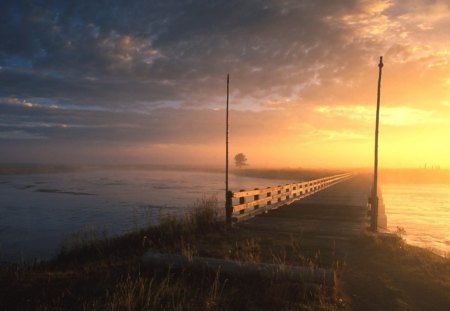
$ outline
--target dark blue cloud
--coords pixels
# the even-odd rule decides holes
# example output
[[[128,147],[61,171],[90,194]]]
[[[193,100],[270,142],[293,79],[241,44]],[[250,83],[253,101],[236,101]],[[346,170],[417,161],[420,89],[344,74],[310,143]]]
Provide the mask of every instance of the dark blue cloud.
[[[136,0],[132,1],[81,1],[1,1],[0,6],[0,131],[0,141],[9,135],[17,140],[86,141],[144,141],[156,143],[189,143],[211,142],[221,136],[222,113],[207,108],[215,108],[223,102],[225,74],[229,72],[232,76],[232,99],[241,98],[251,105],[265,107],[263,103],[269,96],[300,97],[300,92],[307,93],[318,77],[323,85],[344,67],[363,65],[362,56],[368,54],[359,43],[349,42],[348,37],[351,33],[346,27],[326,20],[327,16],[359,11],[360,7],[356,0],[338,1],[313,0],[295,1],[252,0],[178,1],[165,0],[153,1]],[[256,120],[255,114],[248,112],[243,119],[251,115],[252,120]],[[348,59],[340,59],[344,53]]]
[[[216,79],[228,72],[244,76],[249,82],[242,86],[242,92],[251,92],[270,74],[273,81],[285,84],[283,76],[272,71],[281,66],[301,64],[303,68],[313,61],[324,61],[332,49],[339,46],[344,33],[338,29],[333,29],[322,20],[324,16],[352,6],[353,1],[345,1],[339,5],[318,1],[289,1],[281,3],[272,1],[67,1],[43,2],[6,2],[4,6],[7,13],[0,34],[0,62],[5,69],[18,69],[22,66],[63,79],[77,80],[83,86],[85,77],[95,77],[98,81],[114,77],[126,79],[124,84],[155,80],[168,80],[176,83],[167,99],[178,99],[185,96],[186,90],[203,87],[218,87]],[[152,91],[161,87],[156,84],[144,87]],[[266,69],[255,73],[255,69]]]

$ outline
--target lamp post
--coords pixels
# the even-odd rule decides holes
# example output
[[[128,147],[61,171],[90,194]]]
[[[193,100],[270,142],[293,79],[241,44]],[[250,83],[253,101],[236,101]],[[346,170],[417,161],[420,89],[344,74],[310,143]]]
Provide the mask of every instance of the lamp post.
[[[378,147],[379,125],[379,120],[380,100],[381,80],[383,63],[381,55],[380,60],[378,65],[379,69],[378,85],[377,96],[376,123],[375,128],[375,140],[374,163],[374,169],[373,182],[371,204],[371,230],[377,233],[378,227]]]
[[[229,136],[229,74],[227,74],[227,86],[226,109],[226,162],[225,185],[225,207],[226,223],[227,227],[231,227],[232,202],[232,194],[230,190],[229,192],[229,182],[228,178],[229,172],[229,146],[228,148],[229,142],[228,140]]]

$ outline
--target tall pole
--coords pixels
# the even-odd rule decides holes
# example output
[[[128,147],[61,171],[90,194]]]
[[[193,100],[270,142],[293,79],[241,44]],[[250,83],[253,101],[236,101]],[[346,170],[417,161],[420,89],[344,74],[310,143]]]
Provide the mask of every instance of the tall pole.
[[[229,183],[228,179],[229,171],[229,136],[229,74],[227,74],[227,86],[226,109],[226,163],[225,186],[225,196],[226,222],[227,226],[231,226],[231,222],[232,206],[231,197],[229,189]]]
[[[377,96],[376,120],[375,133],[374,169],[372,193],[372,205],[371,210],[372,208],[371,223],[371,230],[377,233],[378,227],[378,147],[379,125],[380,96],[381,86],[382,69],[383,65],[382,56],[380,56],[380,60],[378,65],[379,69]]]

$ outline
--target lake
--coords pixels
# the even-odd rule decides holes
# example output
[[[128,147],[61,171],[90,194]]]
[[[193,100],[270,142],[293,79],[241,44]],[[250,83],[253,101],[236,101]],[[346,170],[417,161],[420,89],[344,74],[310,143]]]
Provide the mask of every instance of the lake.
[[[450,251],[450,184],[382,184],[381,187],[388,219],[388,229],[395,232],[399,226],[405,230],[404,238],[410,244],[429,249],[438,254],[449,257]]]
[[[150,224],[157,224],[162,216],[167,214],[182,215],[189,211],[198,199],[204,196],[216,196],[223,207],[224,203],[224,174],[201,172],[154,170],[97,170],[99,171],[46,174],[16,175],[0,175],[0,262],[5,262],[38,259],[46,259],[56,254],[61,244],[75,233],[92,230],[109,235],[120,234]],[[287,180],[262,179],[230,175],[230,190],[251,189],[258,187],[266,187],[290,182]]]
[[[89,172],[19,175],[0,175],[0,262],[27,261],[34,259],[47,259],[56,254],[61,244],[76,233],[95,229],[108,235],[120,234],[150,224],[157,224],[164,215],[171,214],[180,216],[188,212],[201,196],[216,196],[223,207],[224,195],[224,175],[218,173],[154,170],[98,170]],[[388,220],[388,229],[395,232],[399,226],[405,229],[404,237],[408,243],[430,249],[443,256],[448,256],[450,249],[450,189],[448,184],[422,185],[383,184],[382,189]],[[259,188],[292,182],[287,180],[263,179],[230,175],[230,189],[234,190]]]

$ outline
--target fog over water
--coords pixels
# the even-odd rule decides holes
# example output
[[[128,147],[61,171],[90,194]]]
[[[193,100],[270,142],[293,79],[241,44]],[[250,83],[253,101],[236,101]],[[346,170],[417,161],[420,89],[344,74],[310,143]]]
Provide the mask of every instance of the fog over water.
[[[197,200],[205,196],[217,196],[219,206],[223,206],[224,186],[224,174],[199,172],[150,170],[144,171],[132,170],[102,171],[23,175],[0,175],[0,261],[29,260],[33,258],[47,258],[55,254],[62,242],[77,232],[94,228],[100,233],[119,234],[140,226],[158,223],[161,216],[169,214],[182,215],[190,210]],[[230,175],[231,190],[248,189],[271,186],[288,182],[287,180],[262,179]]]
[[[219,207],[223,207],[224,175],[220,173],[156,170],[98,170],[86,172],[71,172],[47,174],[0,175],[0,262],[40,259],[45,259],[55,255],[63,241],[70,239],[76,233],[94,229],[101,234],[104,232],[109,235],[120,234],[148,224],[157,224],[164,214],[183,215],[191,209],[197,200],[205,196],[216,196],[219,202]],[[388,219],[388,229],[396,232],[398,227],[403,228],[406,232],[403,236],[408,243],[430,249],[443,256],[448,256],[450,249],[450,188],[448,184],[411,184],[385,183],[381,185]],[[261,188],[291,182],[287,179],[267,179],[230,175],[230,190]]]
[[[388,221],[388,229],[394,231],[398,231],[398,227],[405,229],[404,239],[410,244],[429,249],[441,255],[449,257],[450,251],[450,184],[382,184],[382,190]]]

